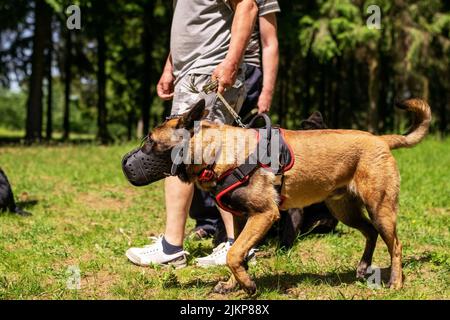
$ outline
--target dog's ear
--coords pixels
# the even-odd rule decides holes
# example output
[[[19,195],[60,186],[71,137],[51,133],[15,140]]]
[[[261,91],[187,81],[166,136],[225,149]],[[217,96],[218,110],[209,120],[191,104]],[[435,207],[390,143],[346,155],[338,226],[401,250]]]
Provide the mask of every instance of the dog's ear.
[[[301,129],[306,130],[323,129],[327,129],[326,123],[325,125],[321,112],[315,111],[308,119],[301,122],[300,127]]]
[[[205,100],[201,99],[193,106],[191,110],[184,115],[180,120],[177,126],[179,128],[184,128],[188,130],[189,130],[193,129],[195,121],[199,121],[205,117],[209,113],[206,109]]]

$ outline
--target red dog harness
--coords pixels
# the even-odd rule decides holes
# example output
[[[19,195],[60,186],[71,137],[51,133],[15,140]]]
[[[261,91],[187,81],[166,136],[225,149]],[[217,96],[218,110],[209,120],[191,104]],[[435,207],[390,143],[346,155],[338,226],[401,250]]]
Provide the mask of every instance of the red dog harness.
[[[245,163],[227,171],[217,178],[216,186],[212,191],[217,205],[224,210],[230,212],[234,215],[239,216],[243,214],[226,205],[224,198],[236,189],[246,185],[253,174],[260,168],[265,168],[273,172],[275,175],[282,176],[281,181],[282,181],[278,191],[281,196],[281,191],[284,180],[284,173],[293,167],[295,159],[292,149],[285,140],[284,130],[280,128],[271,126],[270,118],[265,114],[260,114],[253,119],[247,127],[252,127],[253,123],[259,118],[263,118],[266,123],[263,133],[265,136],[263,140],[267,145],[262,150],[268,151],[271,150],[272,139],[279,138],[278,159],[278,163],[275,164],[276,170],[271,162],[263,163],[258,155],[260,149],[261,137],[258,131],[258,144],[257,148],[247,159]],[[214,179],[216,175],[211,165],[199,172],[198,180],[201,182],[208,182]]]

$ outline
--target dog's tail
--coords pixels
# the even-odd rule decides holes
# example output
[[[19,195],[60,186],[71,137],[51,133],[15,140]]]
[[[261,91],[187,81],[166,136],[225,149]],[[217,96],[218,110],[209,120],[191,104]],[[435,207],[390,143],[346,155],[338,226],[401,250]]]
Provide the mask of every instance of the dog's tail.
[[[428,132],[431,120],[431,111],[430,107],[426,101],[419,99],[409,99],[396,103],[396,107],[412,112],[414,115],[414,119],[411,127],[408,132],[404,135],[384,135],[380,137],[387,142],[391,150],[392,149],[412,147],[418,144],[425,137]]]

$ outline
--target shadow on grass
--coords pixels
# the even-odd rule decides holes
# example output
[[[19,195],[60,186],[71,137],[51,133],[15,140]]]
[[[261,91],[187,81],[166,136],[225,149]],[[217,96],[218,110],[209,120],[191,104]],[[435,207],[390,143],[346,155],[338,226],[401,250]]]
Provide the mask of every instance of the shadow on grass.
[[[356,266],[355,269],[351,269],[338,273],[317,274],[309,273],[298,273],[296,274],[288,273],[276,275],[265,275],[255,279],[260,289],[263,289],[284,291],[300,283],[305,282],[316,284],[326,284],[334,287],[343,284],[352,284],[358,282],[365,281],[356,278]],[[419,265],[431,261],[431,254],[425,252],[420,255],[406,258],[403,262],[403,266],[406,267],[410,265]],[[385,268],[380,268],[381,280],[385,286],[389,282],[391,269],[389,266]],[[370,274],[365,277],[366,281],[370,275]]]
[[[403,260],[403,268],[407,268],[413,266],[419,265],[423,263],[430,262],[432,262],[433,258],[432,253],[428,251],[422,251],[424,252],[420,252],[418,256],[415,256],[409,257]]]
[[[294,287],[303,282],[311,283],[315,285],[322,284],[326,284],[330,286],[339,286],[343,284],[352,284],[359,281],[356,277],[356,270],[348,270],[343,272],[337,273],[318,274],[310,273],[285,273],[281,274],[265,275],[254,278],[255,281],[259,290],[276,291],[283,293],[288,289]],[[212,280],[207,280],[195,279],[183,284],[184,287],[199,286],[213,288],[219,280],[222,281],[226,279],[218,279]],[[381,268],[381,276],[383,283],[388,283],[390,272],[390,268]]]
[[[347,270],[338,273],[332,272],[324,274],[306,273],[287,273],[268,275],[264,275],[254,278],[259,291],[275,291],[279,293],[285,293],[288,289],[296,287],[297,285],[305,282],[314,285],[326,284],[327,286],[337,287],[343,284],[353,284],[359,282],[365,283],[365,281],[371,276],[367,274],[365,280],[357,279],[356,276],[356,268]],[[219,278],[211,280],[194,279],[188,282],[182,284],[183,287],[188,288],[193,286],[210,287],[212,290],[218,281],[222,281],[227,279],[217,277]],[[417,265],[431,261],[431,255],[425,252],[418,256],[410,257],[404,260],[403,265],[406,266],[413,264]],[[390,267],[380,268],[381,280],[384,285],[387,286],[390,276]]]
[[[337,273],[316,274],[312,273],[302,273],[294,274],[290,273],[275,275],[265,275],[256,279],[256,282],[260,289],[272,290],[276,290],[284,293],[286,290],[296,286],[301,283],[306,282],[314,285],[325,284],[334,287],[344,284],[351,284],[362,281],[362,280],[356,278],[356,270],[351,269],[343,272]],[[383,283],[388,283],[390,272],[390,268],[381,268],[381,278]]]

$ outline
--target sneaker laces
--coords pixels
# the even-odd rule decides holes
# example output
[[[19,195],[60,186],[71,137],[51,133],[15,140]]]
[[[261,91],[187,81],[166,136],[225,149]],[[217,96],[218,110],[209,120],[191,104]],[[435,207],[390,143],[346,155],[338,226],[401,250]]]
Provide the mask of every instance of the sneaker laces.
[[[230,242],[224,242],[220,244],[215,248],[214,248],[212,253],[208,256],[214,257],[218,256],[224,249],[228,250],[229,248],[228,249],[226,248],[227,244],[229,244],[231,248],[231,244],[228,243]],[[255,248],[251,248],[248,253],[247,256],[247,258],[254,255],[254,254],[259,250]]]
[[[228,251],[229,248],[225,248],[227,247],[227,242],[224,242],[220,244],[215,248],[214,248],[212,253],[208,256],[212,257],[216,257],[222,254],[224,250]]]
[[[159,248],[157,245],[162,242],[163,236],[163,234],[158,235],[160,236],[151,236],[147,238],[151,241],[151,243],[144,246],[143,248],[147,249],[146,252],[154,252],[158,250]]]
[[[144,252],[149,253],[155,252],[161,249],[157,246],[160,242],[161,243],[164,236],[164,234],[161,234],[157,236],[151,236],[147,238],[152,242],[149,244],[144,246],[143,248],[148,249]],[[184,250],[181,251],[181,252],[186,255],[190,255],[190,253]]]
[[[160,234],[157,236],[149,236],[148,238],[151,242],[152,240],[152,244],[156,243],[159,240],[163,241],[162,240],[162,239],[164,236],[164,234]],[[151,245],[150,243],[149,245]]]

